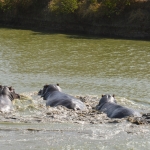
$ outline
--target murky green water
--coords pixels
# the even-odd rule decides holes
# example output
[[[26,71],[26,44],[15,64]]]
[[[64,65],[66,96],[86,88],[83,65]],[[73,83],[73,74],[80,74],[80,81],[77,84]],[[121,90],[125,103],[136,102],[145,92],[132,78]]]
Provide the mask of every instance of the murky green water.
[[[150,41],[125,40],[90,37],[77,35],[73,35],[38,32],[26,30],[17,30],[0,28],[0,84],[4,85],[13,86],[18,93],[38,91],[45,83],[59,83],[64,92],[75,95],[95,95],[99,96],[105,93],[114,94],[120,98],[129,100],[132,103],[126,103],[130,106],[150,113]],[[115,124],[111,125],[87,125],[45,124],[43,128],[43,124],[7,124],[0,124],[1,129],[7,128],[7,130],[0,130],[0,142],[4,150],[9,148],[12,149],[93,149],[121,149],[136,150],[138,149],[150,149],[150,144],[148,140],[150,136],[150,127],[137,127],[135,134],[128,134],[123,132],[126,128],[132,130],[132,126],[128,124],[124,125],[120,124],[116,126]],[[35,132],[31,132],[27,130],[29,127],[41,129],[41,131]],[[52,132],[54,129],[58,130],[62,129],[62,131]],[[8,131],[9,127],[13,129]]]

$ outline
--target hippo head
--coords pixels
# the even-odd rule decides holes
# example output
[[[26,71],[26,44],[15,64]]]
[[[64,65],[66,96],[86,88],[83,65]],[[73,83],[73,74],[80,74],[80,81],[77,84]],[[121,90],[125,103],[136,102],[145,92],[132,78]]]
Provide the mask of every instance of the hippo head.
[[[45,97],[44,96],[47,92],[60,91],[61,91],[61,87],[60,89],[59,84],[54,85],[52,84],[47,85],[47,84],[43,86],[43,89],[38,92],[38,95],[41,95],[41,97]]]
[[[99,102],[99,105],[109,102],[112,103],[117,103],[115,99],[115,95],[112,96],[108,94],[104,95],[102,95],[102,97]]]
[[[14,89],[11,87],[9,87],[10,93],[12,95],[13,99],[20,99],[20,95],[16,93],[15,94],[15,89]]]
[[[11,87],[5,86],[0,85],[0,95],[5,95],[9,97],[11,101],[15,99],[20,99],[20,95],[14,92],[16,91]]]

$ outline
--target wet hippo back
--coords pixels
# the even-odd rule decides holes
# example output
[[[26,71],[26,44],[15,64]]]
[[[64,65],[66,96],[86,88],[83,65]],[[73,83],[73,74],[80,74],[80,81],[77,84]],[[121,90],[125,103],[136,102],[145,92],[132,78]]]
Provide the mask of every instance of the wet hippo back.
[[[72,102],[68,96],[63,93],[62,93],[58,91],[53,91],[55,92],[52,92],[49,96],[46,101],[46,106],[49,106],[54,107],[60,105],[64,106],[70,109],[74,109],[75,105],[73,102],[72,104]]]
[[[49,97],[46,102],[47,107],[48,105],[53,107],[56,106],[60,105],[65,106],[70,109],[78,109],[82,110],[86,109],[86,106],[82,103],[84,102],[82,102],[78,99],[74,97],[67,94],[63,93],[59,91],[56,91],[52,92],[49,96]]]
[[[43,90],[40,90],[39,93],[44,98],[42,99],[46,100],[46,106],[49,106],[54,107],[60,105],[67,107],[67,108],[76,110],[77,109],[82,110],[86,110],[86,108],[85,104],[78,99],[72,96],[65,93],[61,92],[59,85],[53,85],[49,84],[51,85],[45,86],[44,85]]]
[[[114,96],[108,95],[104,95],[100,100],[99,104],[96,107],[96,109],[107,114],[108,117],[113,118],[123,118],[129,116],[141,116],[141,114],[133,110],[123,106],[117,104],[115,99]]]

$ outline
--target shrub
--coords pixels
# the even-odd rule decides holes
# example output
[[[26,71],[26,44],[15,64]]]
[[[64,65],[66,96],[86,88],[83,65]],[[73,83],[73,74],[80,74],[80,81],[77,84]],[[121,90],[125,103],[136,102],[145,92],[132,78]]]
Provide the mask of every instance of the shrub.
[[[85,1],[81,1],[78,3],[78,7],[79,5],[77,12],[78,10],[78,16],[82,17],[80,18],[85,18],[89,20],[93,20],[97,15],[99,7],[100,7],[100,2],[99,4],[98,0],[83,0]]]
[[[15,15],[18,14],[30,14],[32,12],[36,11],[36,13],[40,10],[44,8],[46,4],[47,5],[48,5],[48,1],[50,0],[0,0],[0,9],[4,12],[10,12]]]
[[[53,12],[61,13],[66,14],[73,13],[78,7],[78,5],[77,0],[52,0],[49,5],[50,10]]]
[[[110,17],[110,16],[116,14],[114,15],[118,15],[123,11],[125,11],[123,10],[127,7],[125,6],[129,6],[132,2],[133,4],[134,0],[102,0],[102,6],[105,14]]]

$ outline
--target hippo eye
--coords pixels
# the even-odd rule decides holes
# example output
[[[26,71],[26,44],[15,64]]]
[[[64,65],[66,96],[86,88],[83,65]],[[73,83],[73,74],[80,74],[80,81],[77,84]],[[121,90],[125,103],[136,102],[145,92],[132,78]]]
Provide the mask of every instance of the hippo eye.
[[[59,86],[58,82],[56,85]]]

